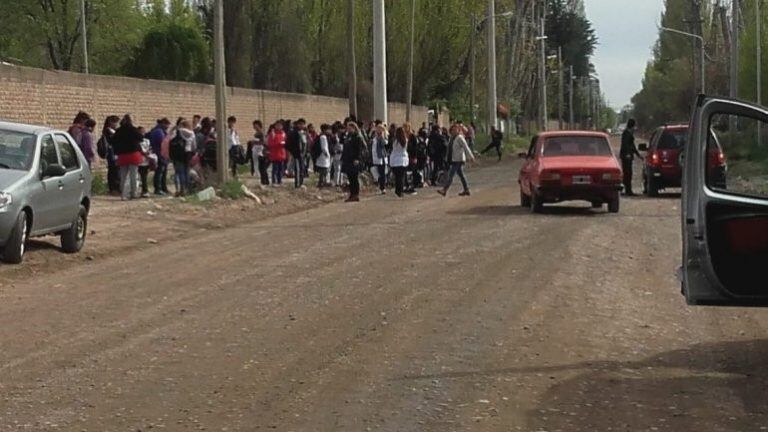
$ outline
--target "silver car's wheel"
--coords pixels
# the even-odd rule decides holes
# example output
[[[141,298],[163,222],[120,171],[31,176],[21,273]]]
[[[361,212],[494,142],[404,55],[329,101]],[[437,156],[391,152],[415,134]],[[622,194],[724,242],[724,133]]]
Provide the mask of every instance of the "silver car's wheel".
[[[22,262],[25,251],[25,247],[29,230],[26,212],[23,211],[18,215],[16,223],[6,244],[3,256],[3,260],[8,263],[14,264],[18,264]]]
[[[78,253],[82,248],[85,241],[87,229],[87,220],[88,212],[86,208],[81,205],[76,218],[69,229],[61,233],[61,240],[62,250],[66,253]]]

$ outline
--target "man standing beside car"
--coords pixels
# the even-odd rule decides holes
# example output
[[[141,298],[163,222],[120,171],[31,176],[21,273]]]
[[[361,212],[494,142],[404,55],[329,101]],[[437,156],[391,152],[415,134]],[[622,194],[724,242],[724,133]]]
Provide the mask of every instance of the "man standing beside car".
[[[624,191],[626,196],[635,196],[632,189],[633,167],[634,157],[636,156],[643,160],[643,158],[636,147],[635,142],[634,132],[636,125],[636,121],[633,119],[629,119],[622,135],[620,154],[622,164]]]

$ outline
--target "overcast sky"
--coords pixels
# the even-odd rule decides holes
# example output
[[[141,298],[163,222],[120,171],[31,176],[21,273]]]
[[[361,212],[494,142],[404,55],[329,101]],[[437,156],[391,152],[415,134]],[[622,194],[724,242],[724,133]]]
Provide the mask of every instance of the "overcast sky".
[[[646,65],[652,54],[652,48],[658,36],[657,27],[663,7],[663,0],[586,0],[587,15],[594,25],[599,41],[594,61],[601,80],[602,89],[611,106],[618,109],[629,103],[632,96],[639,91]]]

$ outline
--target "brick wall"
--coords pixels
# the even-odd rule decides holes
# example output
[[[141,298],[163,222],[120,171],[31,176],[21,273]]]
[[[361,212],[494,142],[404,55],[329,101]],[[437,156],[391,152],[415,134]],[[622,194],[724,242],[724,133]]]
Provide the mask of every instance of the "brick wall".
[[[158,118],[167,117],[173,121],[180,116],[190,118],[194,114],[214,117],[214,87],[209,85],[81,74],[68,72],[52,71],[6,65],[0,65],[0,120],[44,125],[59,128],[67,128],[75,114],[81,110],[88,112],[100,123],[107,115],[131,113],[137,124],[152,127]],[[282,118],[296,119],[302,117],[315,124],[343,120],[348,114],[348,99],[237,88],[228,88],[229,115],[235,115],[241,122],[240,129],[245,130],[253,119],[262,119],[266,124]],[[405,104],[392,103],[389,108],[390,122],[403,122],[405,117]],[[414,123],[419,124],[427,119],[427,108],[418,106],[414,108]]]

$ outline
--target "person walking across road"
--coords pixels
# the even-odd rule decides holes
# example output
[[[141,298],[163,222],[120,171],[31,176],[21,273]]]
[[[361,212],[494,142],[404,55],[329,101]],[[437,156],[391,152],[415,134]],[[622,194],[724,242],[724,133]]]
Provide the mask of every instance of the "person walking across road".
[[[643,159],[635,144],[634,132],[636,125],[636,121],[633,119],[629,119],[622,135],[620,154],[622,164],[623,176],[624,192],[626,196],[635,196],[632,187],[633,171],[634,157],[636,156],[642,160]]]
[[[454,125],[451,130],[451,137],[448,148],[448,159],[450,163],[450,169],[447,182],[443,189],[437,190],[441,195],[446,196],[449,189],[455,176],[458,175],[461,181],[464,190],[458,195],[463,196],[470,196],[470,190],[463,168],[468,159],[474,161],[474,156],[465,139],[459,126]]]
[[[484,154],[493,149],[495,149],[497,153],[499,162],[501,161],[502,157],[503,133],[494,127],[491,127],[491,141],[487,147],[480,154]]]
[[[402,126],[396,129],[393,143],[392,144],[392,152],[390,156],[390,164],[395,180],[395,193],[397,196],[402,198],[405,191],[405,178],[407,173],[407,169],[409,165],[409,155],[407,150],[408,146],[408,138],[405,130]]]

